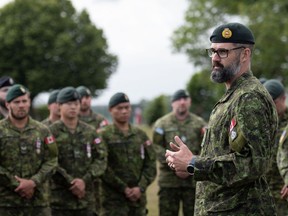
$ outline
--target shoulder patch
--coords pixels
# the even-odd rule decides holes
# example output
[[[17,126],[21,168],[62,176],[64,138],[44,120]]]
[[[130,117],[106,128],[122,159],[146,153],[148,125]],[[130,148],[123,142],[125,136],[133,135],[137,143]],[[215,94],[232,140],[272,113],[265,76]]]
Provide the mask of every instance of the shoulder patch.
[[[165,134],[164,133],[164,130],[162,128],[158,127],[156,129],[155,127],[155,132],[161,135]]]
[[[46,137],[44,140],[45,144],[50,144],[55,142],[55,140],[54,136],[51,135],[51,136]]]

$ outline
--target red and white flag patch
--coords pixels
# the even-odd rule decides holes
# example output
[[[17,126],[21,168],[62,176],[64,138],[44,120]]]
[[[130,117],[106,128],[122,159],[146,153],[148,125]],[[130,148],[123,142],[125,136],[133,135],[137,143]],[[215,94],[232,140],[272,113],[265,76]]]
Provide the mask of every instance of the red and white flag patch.
[[[51,135],[51,136],[46,137],[44,140],[45,144],[50,144],[55,142],[55,140],[54,136]]]
[[[231,132],[236,125],[237,123],[235,119],[233,118],[231,121],[229,131]]]

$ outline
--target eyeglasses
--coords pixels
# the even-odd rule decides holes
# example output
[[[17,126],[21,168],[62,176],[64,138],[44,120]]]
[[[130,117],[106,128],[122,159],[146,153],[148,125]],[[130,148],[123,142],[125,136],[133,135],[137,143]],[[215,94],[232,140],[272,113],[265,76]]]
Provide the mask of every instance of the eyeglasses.
[[[231,49],[227,49],[221,48],[217,50],[216,50],[212,48],[206,49],[207,53],[209,57],[213,57],[216,52],[217,54],[220,58],[227,58],[228,56],[229,51],[240,49],[243,49],[241,48],[245,49],[247,47],[242,46],[240,47],[233,48]]]

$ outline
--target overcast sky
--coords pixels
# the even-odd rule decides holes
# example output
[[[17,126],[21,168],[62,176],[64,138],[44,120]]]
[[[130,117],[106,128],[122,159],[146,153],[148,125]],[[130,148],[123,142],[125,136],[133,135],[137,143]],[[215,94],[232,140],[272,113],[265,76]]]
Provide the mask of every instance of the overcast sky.
[[[115,93],[120,91],[125,92],[133,103],[139,102],[142,99],[150,100],[161,94],[173,94],[173,92],[181,88],[185,88],[193,72],[193,68],[192,64],[188,63],[188,58],[182,54],[172,54],[171,41],[170,39],[172,32],[184,22],[184,14],[188,7],[188,0],[87,0],[71,0],[77,12],[85,8],[88,12],[93,23],[99,28],[103,29],[105,36],[108,41],[109,51],[118,56],[119,61],[119,65],[116,72],[110,78],[108,82],[108,88],[104,90],[103,94],[94,101],[94,104],[107,104],[110,97]],[[8,0],[0,0],[0,7],[10,1]]]

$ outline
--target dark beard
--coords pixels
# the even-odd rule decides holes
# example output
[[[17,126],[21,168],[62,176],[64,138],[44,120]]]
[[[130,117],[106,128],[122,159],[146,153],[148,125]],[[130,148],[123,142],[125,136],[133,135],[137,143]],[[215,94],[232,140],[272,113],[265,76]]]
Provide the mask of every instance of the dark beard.
[[[217,83],[223,83],[232,80],[233,77],[239,72],[240,66],[240,59],[239,59],[235,62],[234,62],[230,65],[225,68],[223,65],[218,62],[215,62],[214,66],[217,66],[222,68],[218,70],[212,70],[212,72],[210,78],[213,81]]]
[[[22,120],[26,118],[27,118],[28,114],[27,112],[26,115],[22,116],[18,117],[20,116],[15,116],[15,115],[12,110],[11,114],[14,119],[18,120]]]

